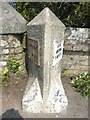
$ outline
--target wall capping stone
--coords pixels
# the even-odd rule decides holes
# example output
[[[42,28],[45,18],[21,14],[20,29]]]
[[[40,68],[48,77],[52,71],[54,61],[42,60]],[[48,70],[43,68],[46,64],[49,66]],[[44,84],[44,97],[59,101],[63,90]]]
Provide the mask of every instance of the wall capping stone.
[[[9,34],[10,33],[15,34],[19,33],[17,34],[26,32],[27,28],[26,27],[27,22],[14,8],[7,2],[2,2],[0,3],[2,7],[2,8],[0,12],[3,14],[0,14],[0,23],[2,23],[0,29],[0,34]]]

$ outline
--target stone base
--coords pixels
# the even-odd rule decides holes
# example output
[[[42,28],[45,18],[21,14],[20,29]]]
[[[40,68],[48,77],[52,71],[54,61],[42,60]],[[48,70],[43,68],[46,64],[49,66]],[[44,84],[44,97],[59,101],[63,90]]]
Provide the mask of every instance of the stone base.
[[[45,107],[45,112],[50,113],[59,113],[66,110],[66,109],[68,105],[68,100],[66,96],[65,95],[64,89],[61,82],[59,85],[59,83],[55,81],[54,83],[54,80],[51,84],[51,86],[49,94],[48,100]]]
[[[63,87],[61,83],[59,85],[56,81],[52,83],[51,84],[51,88],[50,88],[48,100],[43,103],[43,102],[42,98],[39,84],[37,78],[32,85],[33,86],[28,86],[30,85],[29,83],[26,89],[25,94],[23,97],[22,102],[22,106],[23,110],[28,112],[31,113],[59,113],[65,110],[66,110],[68,103],[67,96],[66,98],[65,93]]]
[[[23,110],[24,110],[31,113],[40,113],[41,111],[42,106],[41,108],[42,102],[42,98],[40,89],[39,84],[37,78],[32,85],[31,87],[29,83],[28,83],[25,93],[24,97],[23,95],[22,104]]]

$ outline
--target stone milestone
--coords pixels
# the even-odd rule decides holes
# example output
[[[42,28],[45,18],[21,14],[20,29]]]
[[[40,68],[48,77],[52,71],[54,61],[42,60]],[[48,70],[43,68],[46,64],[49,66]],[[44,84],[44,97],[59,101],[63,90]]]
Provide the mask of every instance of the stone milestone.
[[[68,100],[65,94],[61,79],[61,74],[60,65],[63,54],[63,49],[64,35],[64,31],[65,27],[64,25],[55,15],[49,8],[46,8],[40,12],[33,20],[28,23],[27,28],[27,40],[28,58],[28,62],[29,80],[26,89],[25,93],[22,100],[22,106],[24,111],[27,111],[31,113],[59,113],[64,111],[64,113],[66,109],[68,104]]]

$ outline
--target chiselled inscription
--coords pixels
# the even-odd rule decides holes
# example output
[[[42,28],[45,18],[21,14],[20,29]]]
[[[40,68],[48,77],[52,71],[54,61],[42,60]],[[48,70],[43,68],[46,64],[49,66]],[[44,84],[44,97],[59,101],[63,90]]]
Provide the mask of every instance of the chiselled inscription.
[[[40,65],[40,56],[39,43],[37,40],[34,40],[30,38],[28,38],[28,55],[31,60],[37,64]]]

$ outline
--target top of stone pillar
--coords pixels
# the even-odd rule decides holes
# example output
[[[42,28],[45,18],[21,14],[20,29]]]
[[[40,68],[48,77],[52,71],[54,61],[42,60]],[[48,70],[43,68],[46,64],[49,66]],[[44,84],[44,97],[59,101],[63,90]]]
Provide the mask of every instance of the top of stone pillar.
[[[41,25],[46,23],[56,25],[60,27],[66,27],[64,25],[56,16],[47,6],[46,8],[41,11],[35,18],[28,23],[28,26],[33,25],[40,25],[41,23]]]
[[[8,2],[0,2],[1,6],[0,13],[0,25],[1,23],[0,28],[0,34],[5,34],[14,33],[14,34],[18,33],[22,33],[26,31],[26,23],[27,23],[25,19],[11,6]]]

